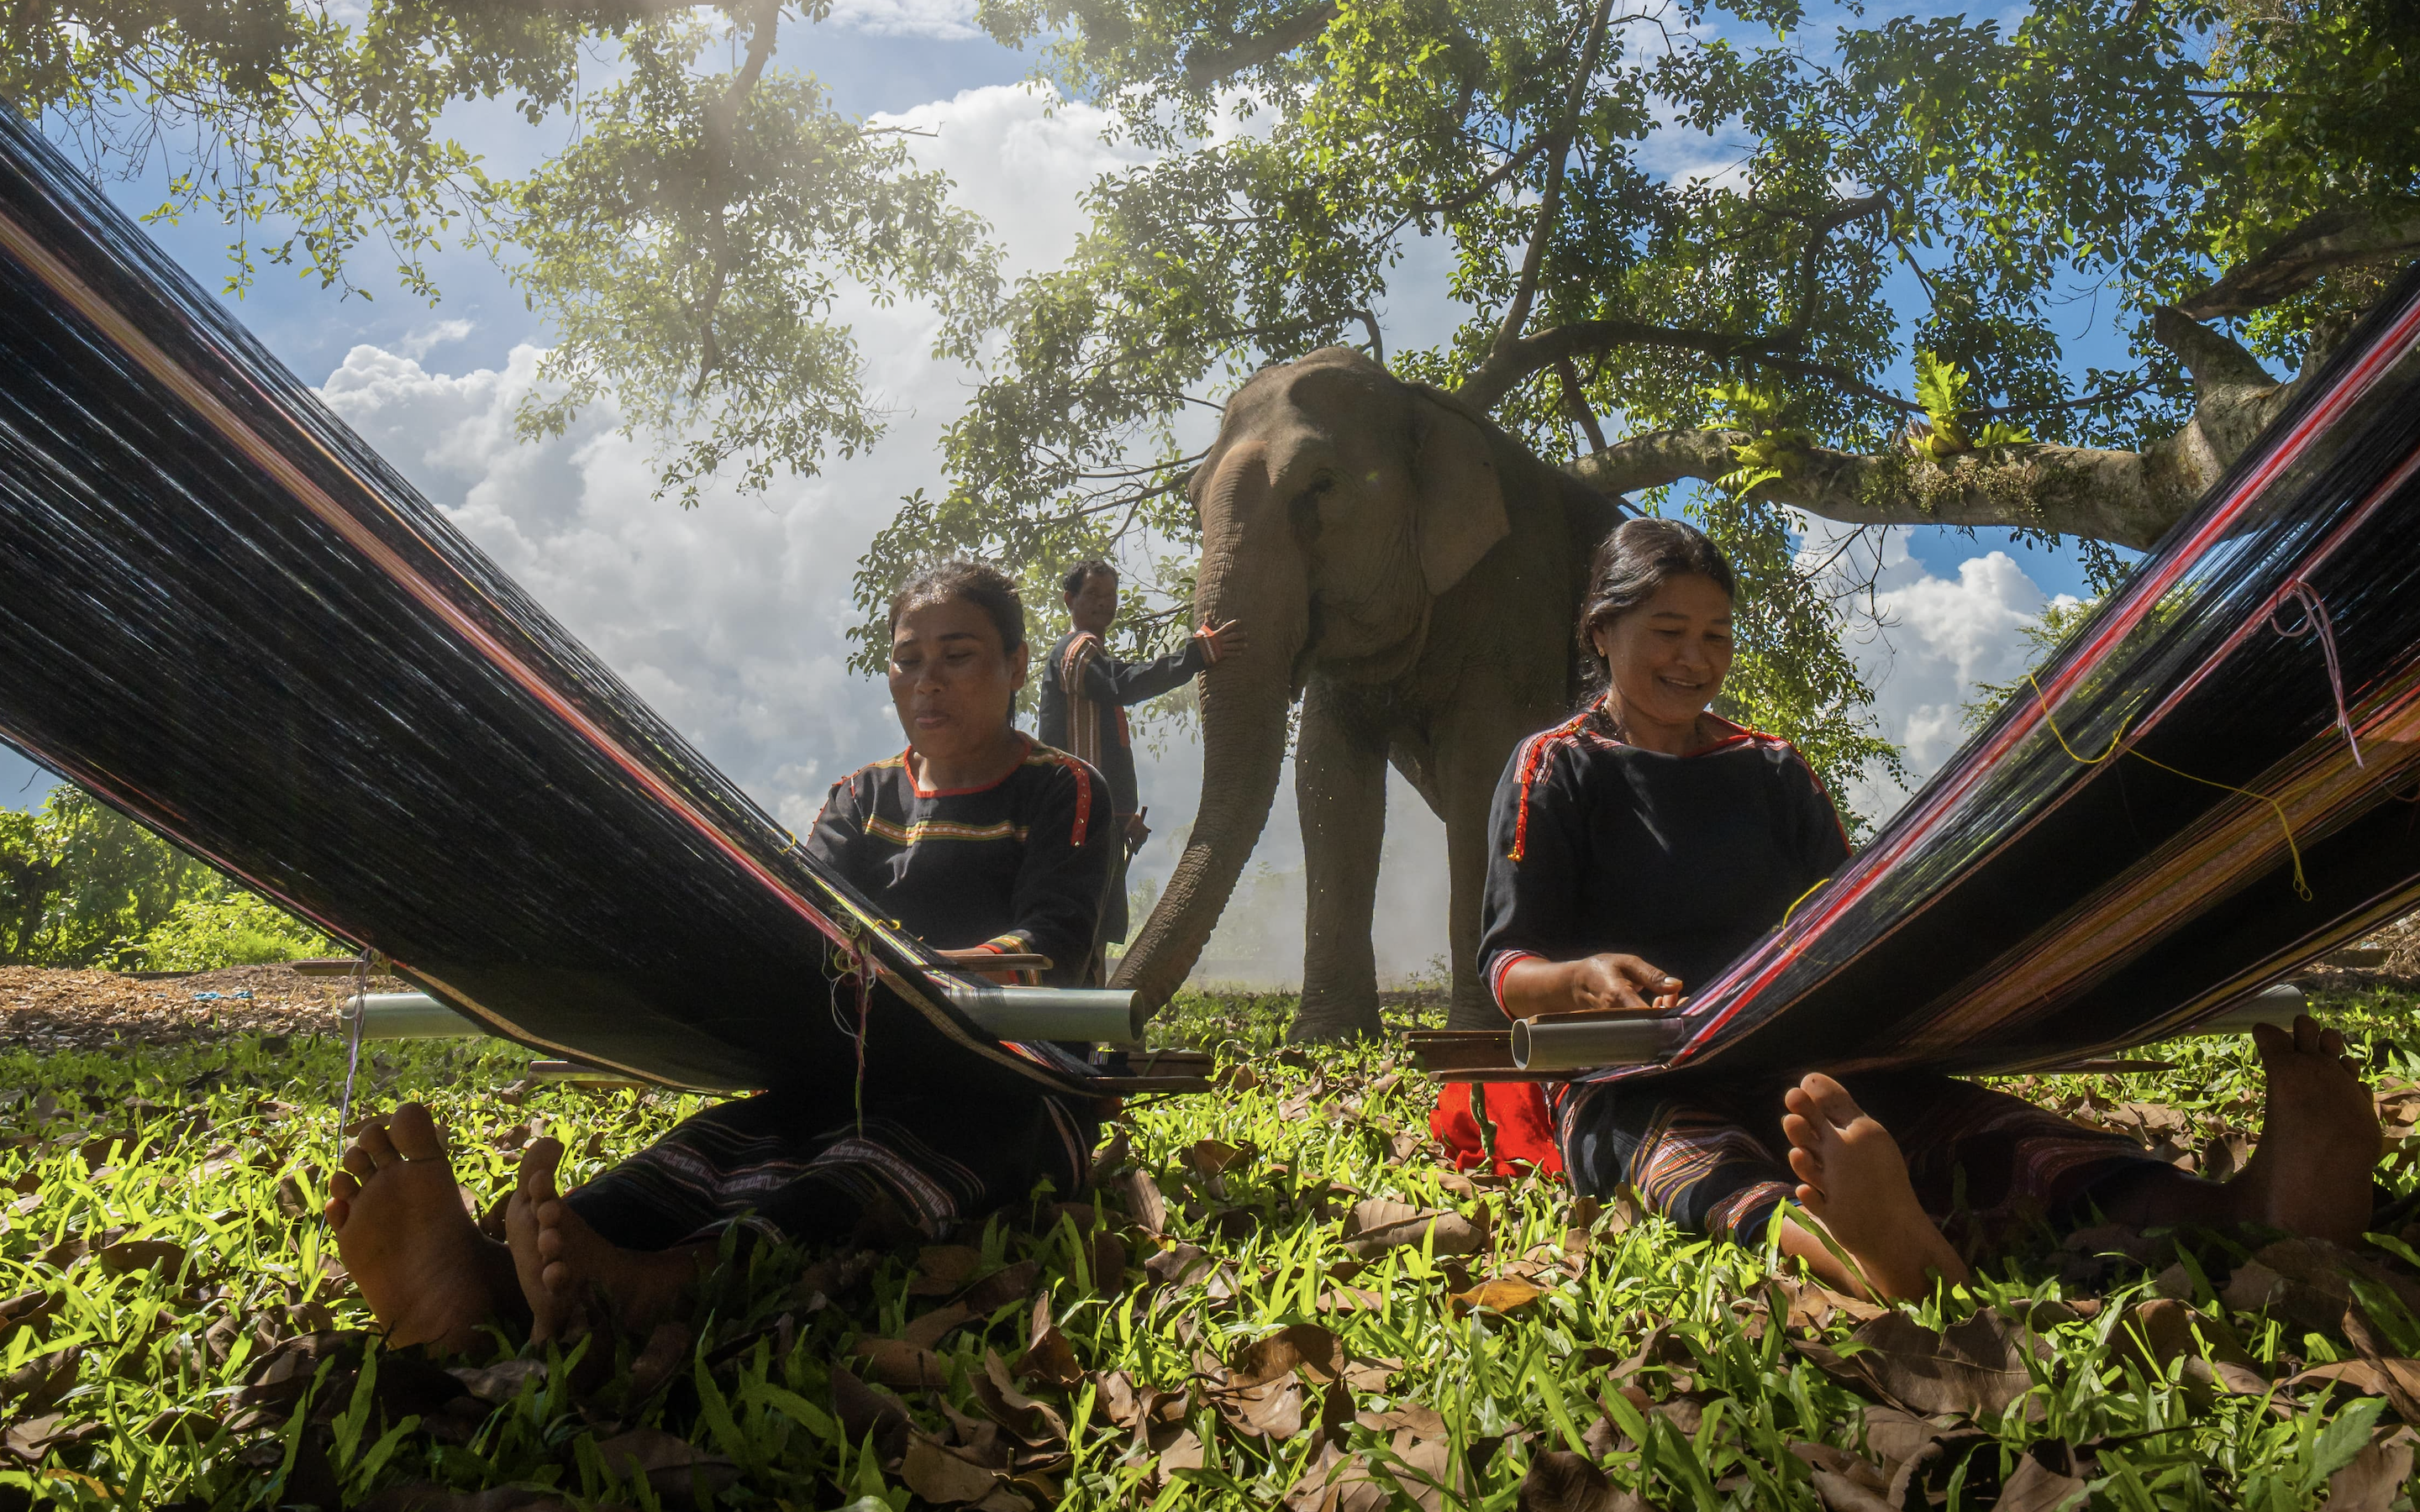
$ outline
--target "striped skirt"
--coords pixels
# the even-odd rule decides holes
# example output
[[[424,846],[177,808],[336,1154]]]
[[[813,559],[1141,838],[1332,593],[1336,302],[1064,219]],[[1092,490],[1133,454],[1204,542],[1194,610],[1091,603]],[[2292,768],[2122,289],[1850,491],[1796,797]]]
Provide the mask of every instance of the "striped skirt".
[[[1725,1082],[1701,1072],[1560,1088],[1556,1125],[1567,1172],[1578,1193],[1603,1196],[1629,1185],[1646,1207],[1687,1230],[1752,1246],[1762,1242],[1773,1219],[1799,1184],[1786,1164],[1782,1096],[1793,1078]],[[1953,1243],[1973,1259],[2000,1249],[2029,1227],[2069,1227],[2089,1220],[2094,1192],[2108,1180],[2165,1164],[2123,1134],[2085,1128],[2013,1096],[1939,1074],[1910,1072],[1845,1076],[1839,1080],[1861,1108],[1892,1134],[1906,1159],[1917,1200]]]
[[[1069,1197],[1083,1186],[1099,1127],[1090,1109],[1054,1096],[975,1100],[868,1095],[864,1113],[827,1098],[777,1090],[726,1103],[695,1114],[644,1150],[566,1194],[566,1202],[603,1238],[623,1248],[652,1251],[712,1240],[732,1226],[778,1242],[806,1245],[845,1241],[869,1216],[894,1216],[935,1241],[997,1209],[1030,1198],[1043,1183]]]

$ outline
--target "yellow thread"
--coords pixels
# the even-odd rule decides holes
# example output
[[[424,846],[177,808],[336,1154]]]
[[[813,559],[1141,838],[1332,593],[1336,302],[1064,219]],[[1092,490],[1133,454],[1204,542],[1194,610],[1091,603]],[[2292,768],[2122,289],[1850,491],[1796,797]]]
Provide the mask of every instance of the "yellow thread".
[[[1786,928],[1796,908],[1818,890],[1831,880],[1827,875],[1809,887],[1789,905],[1777,928]]]
[[[2306,882],[2297,844],[2287,812],[2279,799],[2252,790],[2199,777],[2151,758],[2137,749],[2129,748],[2127,753],[2160,769],[2202,785],[2209,786],[2267,803],[2274,812],[2283,832],[2292,865],[2292,887],[2298,898],[2308,903],[2314,896]],[[2065,752],[2083,764],[2095,764],[2118,754],[2124,739],[2126,720],[2121,720],[2118,730],[2109,748],[2097,757],[2086,758],[2075,751],[2056,726],[2046,699],[2033,673],[2028,672],[2026,681],[2033,687],[2047,726]]]

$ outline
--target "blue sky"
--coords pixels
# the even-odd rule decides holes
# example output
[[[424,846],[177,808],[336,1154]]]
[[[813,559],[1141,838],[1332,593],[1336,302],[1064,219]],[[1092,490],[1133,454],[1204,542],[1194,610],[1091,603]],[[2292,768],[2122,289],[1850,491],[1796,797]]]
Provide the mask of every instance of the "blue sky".
[[[288,270],[268,267],[236,307],[241,319],[458,523],[715,760],[796,829],[810,821],[826,785],[855,765],[896,748],[899,736],[880,690],[845,669],[849,568],[904,492],[941,485],[935,444],[972,375],[929,358],[930,320],[916,311],[843,305],[866,354],[868,380],[899,412],[875,454],[747,499],[714,489],[695,512],[647,498],[645,455],[593,416],[553,442],[517,444],[509,422],[545,337],[493,265],[474,254],[444,255],[434,268],[446,297],[435,310],[370,274],[382,260],[365,249],[352,265],[373,298],[341,301]],[[918,154],[954,177],[965,203],[992,222],[1016,269],[1047,267],[1065,255],[1081,224],[1075,198],[1093,177],[1136,159],[1103,141],[1100,112],[1017,88],[1032,61],[970,33],[968,0],[849,0],[821,27],[792,26],[782,61],[814,70],[848,112],[890,114],[919,131]],[[2019,627],[2045,598],[2081,586],[2071,561],[2009,549],[2002,532],[1969,539],[1931,530],[1900,537],[1883,583],[1898,630],[1862,652],[1883,689],[1882,716],[1922,772],[1956,746],[1956,706],[1974,678],[2006,679],[2023,665]],[[1406,969],[1426,962],[1441,924],[1440,829],[1405,794],[1390,806],[1385,907],[1403,923],[1380,954]],[[1298,854],[1290,796],[1282,795],[1262,852],[1275,959],[1298,943]],[[1155,826],[1172,842],[1199,791],[1199,754],[1182,731],[1143,755]],[[458,136],[504,172],[525,166],[561,132],[528,127],[503,106],[480,105],[450,121]],[[1437,339],[1446,313],[1407,258],[1387,315],[1390,348]],[[208,287],[225,280],[225,227],[191,218],[154,233]],[[38,804],[47,783],[15,754],[0,750],[0,806]],[[138,214],[160,202],[158,181],[113,185],[118,203]],[[1156,843],[1137,863],[1140,876],[1164,869],[1176,847]],[[1897,801],[1880,791],[1857,799],[1872,814]]]

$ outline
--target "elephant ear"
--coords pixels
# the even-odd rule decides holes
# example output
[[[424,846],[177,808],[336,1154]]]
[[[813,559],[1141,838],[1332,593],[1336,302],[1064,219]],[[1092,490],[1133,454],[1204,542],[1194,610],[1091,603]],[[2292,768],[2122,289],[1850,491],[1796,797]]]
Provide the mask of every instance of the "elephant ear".
[[[1429,594],[1440,594],[1461,580],[1511,528],[1492,447],[1481,427],[1456,409],[1425,395],[1414,396],[1414,453],[1412,469],[1417,493],[1417,537],[1420,565]]]

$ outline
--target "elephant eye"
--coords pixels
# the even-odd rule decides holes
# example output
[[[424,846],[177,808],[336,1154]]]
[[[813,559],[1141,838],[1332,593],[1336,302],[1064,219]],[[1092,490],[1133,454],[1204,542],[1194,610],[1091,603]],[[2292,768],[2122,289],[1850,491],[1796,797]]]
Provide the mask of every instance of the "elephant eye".
[[[1303,487],[1290,501],[1289,512],[1294,527],[1307,538],[1315,538],[1320,531],[1319,501],[1335,487],[1335,478],[1331,475],[1323,473]]]

